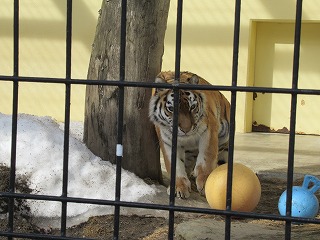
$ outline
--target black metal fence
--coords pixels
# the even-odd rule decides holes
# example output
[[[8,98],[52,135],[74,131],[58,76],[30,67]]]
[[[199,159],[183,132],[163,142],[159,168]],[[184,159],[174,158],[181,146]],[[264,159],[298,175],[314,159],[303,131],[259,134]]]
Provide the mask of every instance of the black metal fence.
[[[67,8],[66,41],[66,71],[65,78],[49,78],[23,77],[19,75],[19,0],[14,0],[14,66],[13,76],[0,76],[1,81],[8,81],[13,83],[12,126],[12,140],[10,174],[10,188],[8,192],[1,192],[0,196],[9,198],[8,223],[7,231],[0,231],[0,235],[9,239],[18,238],[47,239],[76,239],[66,236],[67,210],[68,203],[78,203],[114,206],[114,239],[119,239],[120,219],[120,207],[151,209],[168,211],[169,215],[168,232],[168,239],[174,239],[174,230],[175,212],[182,212],[199,213],[225,216],[225,239],[231,239],[231,218],[235,216],[254,219],[267,219],[285,222],[285,239],[291,239],[292,222],[320,224],[320,219],[296,218],[291,216],[291,208],[293,177],[297,97],[299,94],[312,95],[320,95],[320,90],[308,89],[299,89],[298,84],[300,41],[302,10],[302,0],[296,0],[296,17],[294,47],[294,54],[292,84],[292,88],[270,88],[237,86],[240,25],[241,0],[235,0],[233,55],[232,82],[229,86],[198,86],[194,85],[182,86],[178,84],[166,87],[173,88],[176,97],[180,88],[186,88],[231,91],[231,116],[228,175],[226,211],[202,208],[175,206],[174,187],[170,189],[170,200],[168,205],[121,201],[120,195],[121,167],[122,156],[117,156],[117,165],[116,194],[114,201],[109,200],[68,197],[68,172],[70,105],[70,94],[72,85],[107,85],[118,86],[120,90],[119,99],[119,109],[123,109],[124,89],[128,87],[136,87],[151,88],[159,85],[148,83],[125,81],[125,50],[126,28],[126,0],[122,0],[121,23],[120,73],[119,81],[108,81],[71,79],[72,9],[72,0],[66,0]],[[291,94],[291,109],[288,160],[287,171],[287,197],[286,216],[271,214],[248,213],[231,211],[232,166],[233,162],[235,127],[236,97],[238,92],[257,92]],[[65,84],[65,122],[63,168],[63,177],[62,196],[26,194],[15,193],[17,132],[19,85],[23,82],[40,82]],[[61,231],[60,236],[26,233],[18,233],[14,227],[14,199],[29,199],[62,202]],[[182,19],[183,0],[178,0],[176,33],[175,78],[179,81]],[[171,169],[175,169],[176,148],[177,144],[177,111],[175,111],[173,138],[172,164]],[[123,111],[119,111],[118,120],[118,144],[122,146],[122,135]],[[171,173],[171,186],[175,185],[175,171]],[[175,96],[175,110],[179,105]]]

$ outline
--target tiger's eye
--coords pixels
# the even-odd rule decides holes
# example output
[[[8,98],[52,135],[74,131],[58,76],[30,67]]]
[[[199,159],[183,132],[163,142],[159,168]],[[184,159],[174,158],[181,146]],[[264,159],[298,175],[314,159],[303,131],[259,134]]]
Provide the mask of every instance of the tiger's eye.
[[[196,108],[196,104],[194,104],[190,106],[190,110],[192,111]]]
[[[173,106],[169,106],[168,108],[167,106],[167,110],[170,112],[173,112],[173,108],[174,110]]]

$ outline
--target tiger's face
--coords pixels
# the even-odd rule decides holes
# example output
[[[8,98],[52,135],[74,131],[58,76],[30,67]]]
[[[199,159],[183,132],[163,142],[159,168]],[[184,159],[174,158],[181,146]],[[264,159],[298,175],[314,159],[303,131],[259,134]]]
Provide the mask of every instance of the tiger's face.
[[[199,121],[200,121],[203,115],[204,108],[203,104],[203,100],[204,96],[200,93],[196,91],[180,90],[179,93],[178,120],[178,136],[186,136],[191,135],[197,130]],[[157,89],[155,93],[152,97],[150,103],[150,110],[149,114],[151,121],[152,121],[161,128],[167,128],[171,133],[173,126],[174,96],[173,90],[169,89]]]

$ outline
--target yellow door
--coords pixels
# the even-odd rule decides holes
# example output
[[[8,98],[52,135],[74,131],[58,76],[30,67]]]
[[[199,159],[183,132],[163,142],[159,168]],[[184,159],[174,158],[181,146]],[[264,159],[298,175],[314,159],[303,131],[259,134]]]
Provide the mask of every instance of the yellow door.
[[[292,81],[293,61],[294,23],[257,22],[256,27],[256,44],[255,55],[254,78],[254,86],[264,87],[287,88],[291,88]],[[278,94],[258,93],[254,95],[253,108],[253,125],[261,129],[268,129],[276,131],[285,132],[290,128],[290,113],[291,95],[285,94]],[[320,89],[320,23],[304,23],[302,26],[299,77],[299,82],[298,87],[302,89]],[[320,96],[308,95],[298,95],[296,132],[300,133],[315,134],[320,134]]]

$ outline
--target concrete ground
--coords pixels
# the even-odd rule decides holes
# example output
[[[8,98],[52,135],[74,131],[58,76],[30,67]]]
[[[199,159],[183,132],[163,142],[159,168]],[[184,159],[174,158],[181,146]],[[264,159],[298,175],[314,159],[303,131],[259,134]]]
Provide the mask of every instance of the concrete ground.
[[[263,133],[236,133],[235,138],[234,162],[239,162],[249,167],[258,174],[260,179],[273,179],[273,185],[278,179],[286,181],[288,161],[288,157],[289,135],[285,134]],[[297,135],[295,143],[294,168],[294,179],[303,178],[305,174],[310,174],[320,178],[320,136],[302,135]],[[194,219],[177,224],[175,233],[176,239],[192,240],[213,239],[224,239],[224,221],[220,219],[212,219],[208,220],[199,218],[194,216]],[[231,239],[284,239],[284,228],[279,228],[279,226],[271,221],[267,222],[250,222],[233,220]],[[304,231],[300,225],[292,227],[294,231],[291,239],[319,239],[320,233],[320,225],[310,227],[306,225]],[[191,197],[187,200],[176,199],[176,205],[188,206],[195,207],[193,206],[209,208],[205,198],[200,196],[197,192],[192,192]],[[164,203],[168,197],[163,194],[159,194],[153,202]],[[272,204],[277,206],[277,203]],[[272,195],[276,194],[271,192]]]
[[[266,174],[269,177],[284,179],[286,179],[287,175],[289,140],[289,134],[267,133],[236,133],[235,137],[234,162],[241,163],[252,169],[256,173],[260,175]],[[310,135],[296,135],[295,140],[294,171],[294,178],[300,178],[307,174],[320,176],[320,136]],[[166,179],[168,177],[164,165],[162,158],[162,169]]]
[[[235,146],[234,161],[242,163],[249,167],[254,171],[261,174],[267,173],[271,176],[273,174],[279,178],[286,178],[288,162],[289,134],[261,133],[236,133],[235,138]],[[296,135],[295,142],[294,169],[294,176],[299,177],[305,174],[317,175],[320,176],[320,136],[304,135]]]

